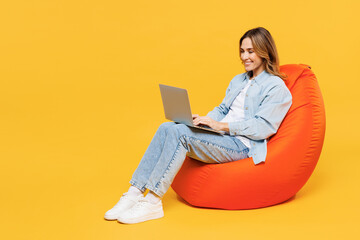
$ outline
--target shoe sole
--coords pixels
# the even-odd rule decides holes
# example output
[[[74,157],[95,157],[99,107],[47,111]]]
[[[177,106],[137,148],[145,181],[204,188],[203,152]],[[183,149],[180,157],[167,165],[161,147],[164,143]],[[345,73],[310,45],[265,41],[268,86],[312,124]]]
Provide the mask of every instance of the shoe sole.
[[[132,224],[144,222],[146,221],[158,219],[164,217],[164,213],[162,212],[158,212],[160,213],[155,213],[150,215],[139,218],[134,219],[130,219],[126,220],[127,219],[122,219],[121,217],[116,220],[119,222],[125,224]]]
[[[104,219],[110,221],[117,220],[119,218],[120,212],[119,214],[107,215],[104,216]]]

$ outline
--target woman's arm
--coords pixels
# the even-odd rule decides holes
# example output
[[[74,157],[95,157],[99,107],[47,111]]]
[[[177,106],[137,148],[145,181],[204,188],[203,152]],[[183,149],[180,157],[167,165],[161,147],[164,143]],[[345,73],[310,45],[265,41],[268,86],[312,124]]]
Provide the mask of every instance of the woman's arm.
[[[226,106],[225,103],[226,96],[227,96],[230,91],[230,90],[232,86],[232,82],[238,75],[233,78],[233,79],[229,84],[228,88],[226,89],[226,93],[224,98],[220,105],[215,107],[215,108],[206,115],[207,116],[216,121],[219,121],[225,117],[229,110]]]
[[[260,140],[265,139],[276,133],[279,127],[290,107],[292,103],[292,97],[290,92],[285,85],[278,85],[273,88],[264,96],[262,101],[254,116],[244,121],[238,122],[233,122],[229,123],[229,131],[230,135],[243,135],[251,139],[256,140]]]

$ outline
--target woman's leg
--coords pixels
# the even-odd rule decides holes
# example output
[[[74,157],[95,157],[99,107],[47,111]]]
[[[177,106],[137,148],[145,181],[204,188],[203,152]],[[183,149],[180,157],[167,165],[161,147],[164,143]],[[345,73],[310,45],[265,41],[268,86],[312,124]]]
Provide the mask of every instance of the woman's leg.
[[[169,123],[161,125],[154,137],[132,178],[130,183],[142,190],[149,189],[151,197],[162,197],[170,186],[175,176],[181,167],[185,159],[186,155],[204,162],[211,163],[218,163],[234,161],[241,159],[246,158],[249,149],[243,145],[240,141],[233,137],[208,132],[187,127],[186,125]],[[150,197],[147,199],[140,199],[133,207],[119,215],[118,221],[124,223],[132,224],[154,219],[160,218],[164,215],[161,201],[156,201],[152,202]]]
[[[168,122],[162,124],[157,131],[152,140],[139,165],[134,174],[133,179],[131,182],[132,185],[126,193],[124,193],[116,205],[111,209],[105,213],[105,219],[110,220],[116,220],[120,215],[128,210],[134,206],[138,202],[143,198],[143,193],[145,190],[145,186],[158,160],[161,153],[166,135],[167,129],[176,123]],[[151,198],[151,195],[147,196]]]
[[[187,155],[195,159],[208,163],[221,163],[234,161],[246,158],[249,150],[241,141],[233,137],[226,135],[221,135],[189,127],[183,124],[166,123],[162,125],[159,129],[140,163],[138,169],[136,170],[130,183],[142,190],[148,189],[160,197],[162,197],[168,189],[177,173],[180,169]]]
[[[146,185],[163,151],[165,143],[168,129],[173,126],[177,124],[173,122],[166,122],[160,125],[151,142],[141,160],[131,179],[130,184],[143,192],[146,190]]]

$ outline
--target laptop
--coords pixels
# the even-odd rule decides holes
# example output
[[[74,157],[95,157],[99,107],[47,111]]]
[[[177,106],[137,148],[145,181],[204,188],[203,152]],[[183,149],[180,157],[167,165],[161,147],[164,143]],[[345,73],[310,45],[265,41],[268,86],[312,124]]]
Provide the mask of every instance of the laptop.
[[[163,105],[166,119],[170,120],[175,122],[184,124],[190,127],[196,128],[220,134],[225,134],[225,132],[216,130],[211,128],[207,126],[197,126],[193,124],[193,120],[187,90],[185,89],[159,84]]]

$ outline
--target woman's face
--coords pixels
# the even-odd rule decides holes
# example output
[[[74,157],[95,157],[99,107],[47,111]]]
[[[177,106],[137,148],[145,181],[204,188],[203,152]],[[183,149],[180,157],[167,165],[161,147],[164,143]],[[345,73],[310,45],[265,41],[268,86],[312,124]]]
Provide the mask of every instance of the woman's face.
[[[255,52],[253,48],[252,42],[250,38],[244,38],[242,42],[240,48],[240,56],[243,63],[246,71],[253,71],[253,76],[257,76],[258,75],[265,69],[265,65],[263,62],[262,58],[259,57]]]

